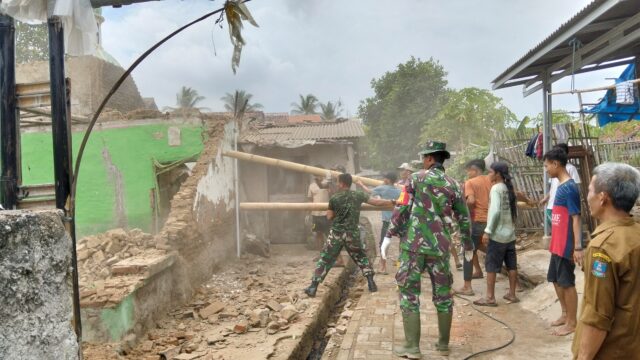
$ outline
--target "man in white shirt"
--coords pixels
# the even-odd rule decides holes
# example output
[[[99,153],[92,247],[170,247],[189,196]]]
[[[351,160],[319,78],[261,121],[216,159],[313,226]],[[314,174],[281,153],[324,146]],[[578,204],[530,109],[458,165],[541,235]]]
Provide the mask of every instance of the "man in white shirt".
[[[558,187],[560,183],[557,178],[552,178],[549,180],[550,188],[548,194],[539,202],[540,206],[546,204],[545,213],[545,221],[549,224],[548,228],[551,229],[551,214],[554,203],[555,195]],[[580,184],[581,180],[577,168],[572,164],[567,162],[566,169],[570,176],[575,182],[576,184]],[[569,150],[567,143],[560,143],[556,145],[555,144],[554,148],[559,148],[565,151],[568,156]]]
[[[329,221],[326,216],[326,211],[311,211],[312,219],[312,223],[313,225],[312,230],[315,234],[316,241],[318,249],[322,249],[324,245],[325,235],[327,235],[330,227]],[[307,197],[314,203],[328,203],[330,197],[325,178],[321,176],[314,176],[314,181],[309,185]],[[317,165],[316,165],[316,167],[322,167]]]

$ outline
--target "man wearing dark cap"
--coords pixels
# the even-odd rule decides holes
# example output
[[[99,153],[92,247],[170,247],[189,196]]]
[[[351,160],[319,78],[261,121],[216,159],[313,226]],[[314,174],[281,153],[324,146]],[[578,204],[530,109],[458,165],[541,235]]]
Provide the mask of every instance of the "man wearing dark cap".
[[[410,184],[405,188],[412,200],[408,205],[396,207],[392,216],[391,227],[387,233],[387,237],[395,236],[404,229],[408,230],[407,241],[401,243],[400,267],[396,276],[399,292],[406,343],[393,349],[395,355],[412,359],[420,359],[420,325],[419,300],[422,274],[426,271],[430,277],[433,289],[433,301],[437,310],[439,338],[435,345],[436,350],[442,355],[447,355],[449,351],[448,345],[453,313],[452,287],[453,279],[450,269],[451,226],[446,223],[446,219],[450,218],[458,222],[461,241],[465,251],[465,257],[470,259],[474,248],[470,233],[471,225],[469,212],[459,184],[453,179],[445,174],[443,164],[450,156],[445,144],[437,141],[429,141],[420,153],[423,160],[423,170],[412,174]]]
[[[375,197],[388,200],[397,200],[400,195],[400,189],[394,186],[397,179],[395,172],[390,172],[385,174],[383,179],[384,183],[383,185],[379,185],[372,189],[370,189],[359,180],[357,184],[362,188],[364,192],[368,193]],[[390,224],[390,220],[392,215],[392,211],[381,211],[382,224],[379,247],[381,250],[385,236]],[[380,273],[387,274],[386,263],[386,256],[382,256],[382,251],[381,253],[380,266],[381,264]]]

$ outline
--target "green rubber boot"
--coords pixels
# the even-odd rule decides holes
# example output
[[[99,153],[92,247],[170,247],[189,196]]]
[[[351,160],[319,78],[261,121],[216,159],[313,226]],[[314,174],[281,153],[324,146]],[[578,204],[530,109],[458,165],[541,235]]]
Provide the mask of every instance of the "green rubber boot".
[[[421,359],[422,357],[419,346],[421,332],[420,325],[420,313],[418,312],[413,313],[403,314],[403,321],[405,337],[405,344],[402,346],[395,346],[393,349],[393,353],[397,356],[404,357],[410,359]]]
[[[439,339],[435,346],[436,350],[441,354],[439,355],[448,356],[449,354],[449,346],[450,332],[452,323],[453,313],[437,313],[438,319]]]

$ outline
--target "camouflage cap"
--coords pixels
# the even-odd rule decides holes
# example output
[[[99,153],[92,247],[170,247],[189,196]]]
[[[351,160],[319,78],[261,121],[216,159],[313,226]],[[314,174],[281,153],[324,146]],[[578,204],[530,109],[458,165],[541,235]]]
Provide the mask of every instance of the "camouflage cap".
[[[419,155],[423,155],[422,156],[441,152],[445,154],[445,159],[446,159],[450,158],[450,154],[446,149],[446,143],[435,141],[427,141],[423,146],[423,150],[419,152]]]

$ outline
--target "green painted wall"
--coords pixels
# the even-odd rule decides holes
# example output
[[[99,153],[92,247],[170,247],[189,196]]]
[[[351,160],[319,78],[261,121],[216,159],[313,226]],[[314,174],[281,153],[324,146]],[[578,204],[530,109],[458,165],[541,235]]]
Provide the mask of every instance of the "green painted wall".
[[[135,125],[125,128],[98,130],[93,131],[84,153],[79,176],[77,203],[77,231],[80,236],[106,231],[116,226],[115,197],[115,187],[108,174],[102,150],[108,150],[112,162],[121,173],[125,197],[126,216],[129,228],[140,228],[149,233],[152,229],[152,212],[150,198],[150,190],[156,186],[153,168],[153,158],[162,163],[176,161],[201,152],[203,147],[201,127],[189,125],[178,126],[181,130],[181,146],[172,147],[168,145],[167,130],[171,125],[155,125]],[[52,133],[22,133],[22,166],[23,184],[40,184],[53,182]],[[77,152],[84,132],[73,132],[73,151]]]

